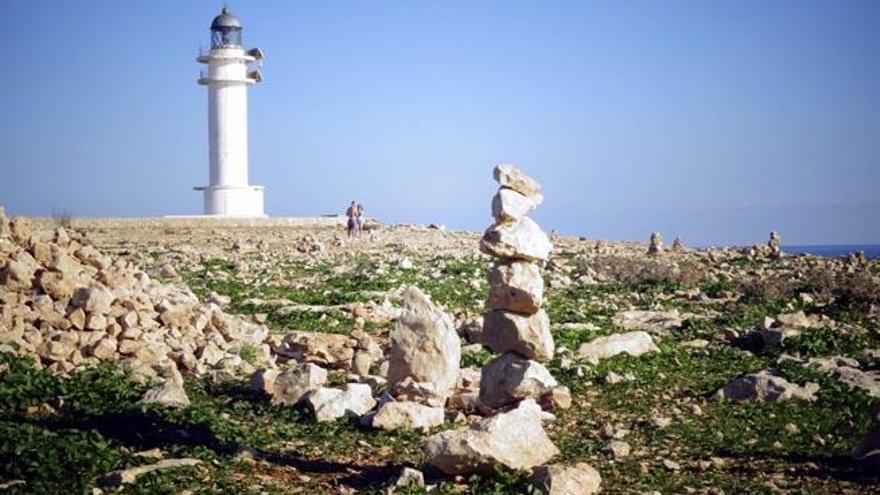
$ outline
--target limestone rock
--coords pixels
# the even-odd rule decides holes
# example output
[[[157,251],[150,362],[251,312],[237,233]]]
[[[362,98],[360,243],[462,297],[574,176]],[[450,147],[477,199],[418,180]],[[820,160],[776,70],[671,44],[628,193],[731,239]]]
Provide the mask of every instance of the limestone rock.
[[[401,392],[404,382],[426,383],[431,386],[423,387],[429,391],[428,395],[445,400],[451,393],[457,383],[461,354],[460,341],[450,316],[432,303],[428,297],[417,288],[411,287],[404,292],[404,308],[391,333],[391,344],[388,360],[388,383],[391,394],[396,396]]]
[[[162,371],[166,376],[161,382],[145,393],[140,402],[145,403],[155,403],[168,408],[184,408],[189,406],[190,402],[184,388],[183,379],[176,367],[172,364],[168,364]]]
[[[372,393],[369,385],[349,383],[343,390],[322,387],[308,393],[304,400],[318,422],[332,421],[344,417],[355,417],[363,415],[370,411],[376,404],[376,400],[372,397]]]
[[[404,467],[391,484],[391,486],[399,488],[404,487],[425,487],[424,475],[421,471],[408,467]],[[391,490],[392,494],[393,490]]]
[[[249,382],[251,391],[271,396],[274,395],[275,387],[275,381],[280,373],[280,370],[274,369],[260,368],[253,373]]]
[[[497,222],[512,221],[521,219],[543,202],[542,194],[538,193],[531,197],[522,194],[512,189],[501,187],[492,200],[492,214]]]
[[[95,313],[106,314],[110,309],[115,297],[107,288],[100,285],[92,285],[88,287],[77,289],[74,293],[70,302],[72,306],[82,309],[89,313]]]
[[[347,368],[350,364],[355,352],[356,341],[345,335],[315,332],[296,331],[286,334],[281,344],[276,350],[277,354],[294,359],[300,362],[306,361],[331,368]]]
[[[483,343],[497,353],[516,352],[527,358],[542,362],[546,362],[552,359],[554,352],[554,344],[550,329],[549,319],[545,311],[541,310],[531,316],[527,316],[502,310],[495,310],[486,314],[484,318],[484,330],[482,335]]]
[[[624,352],[637,357],[649,352],[659,351],[652,338],[648,333],[641,331],[631,332],[611,335],[597,338],[587,343],[582,344],[578,351],[579,355],[586,360],[596,364],[599,360],[611,357]]]
[[[544,495],[591,495],[599,492],[601,477],[598,471],[587,463],[578,463],[572,466],[552,465],[538,467],[533,472],[533,480]]]
[[[497,409],[527,398],[537,399],[557,386],[557,382],[546,368],[539,363],[527,359],[515,353],[510,352],[497,357],[488,362],[482,369],[481,375],[479,399],[481,404],[489,408]]]
[[[115,471],[104,476],[99,479],[101,485],[107,487],[116,487],[125,484],[135,483],[138,477],[151,472],[166,469],[178,468],[186,466],[197,466],[203,462],[193,458],[180,458],[178,459],[164,459],[152,464]]]
[[[527,217],[523,217],[519,220],[512,222],[497,223],[491,226],[485,231],[480,244],[480,249],[483,253],[500,258],[533,261],[546,261],[552,249],[552,245],[548,237],[534,221]]]
[[[532,314],[538,311],[543,304],[544,282],[539,267],[532,263],[521,261],[514,261],[507,263],[502,262],[494,264],[488,275],[489,289],[489,295],[487,306],[491,309],[502,309],[520,313]]]
[[[809,382],[802,386],[791,383],[781,377],[772,374],[765,370],[758,373],[745,375],[736,379],[717,392],[716,396],[720,399],[724,399],[733,401],[752,400],[759,402],[771,402],[782,401],[797,398],[811,401],[815,400],[815,393],[820,389],[817,384]]]
[[[272,397],[272,402],[276,404],[294,405],[304,398],[306,394],[323,386],[327,380],[327,371],[317,365],[310,363],[304,363],[294,368],[282,371],[275,377],[273,386]]]
[[[546,463],[560,452],[545,433],[541,420],[541,409],[534,401],[526,400],[513,410],[500,413],[459,429],[446,431],[436,434],[429,438],[425,447],[427,463],[449,475],[477,473],[491,473],[494,465],[498,463],[515,470],[527,470]]]
[[[401,428],[413,429],[425,431],[442,424],[444,420],[444,412],[442,408],[428,406],[414,402],[408,402],[388,401],[380,406],[372,419],[372,427],[389,431]]]
[[[495,167],[493,174],[495,180],[503,187],[511,189],[527,197],[533,197],[539,194],[541,187],[535,180],[527,176],[513,165],[507,164],[502,164]]]
[[[640,330],[659,335],[662,335],[673,329],[679,328],[683,325],[683,320],[678,310],[664,311],[630,310],[618,312],[611,321],[616,325],[628,331]]]

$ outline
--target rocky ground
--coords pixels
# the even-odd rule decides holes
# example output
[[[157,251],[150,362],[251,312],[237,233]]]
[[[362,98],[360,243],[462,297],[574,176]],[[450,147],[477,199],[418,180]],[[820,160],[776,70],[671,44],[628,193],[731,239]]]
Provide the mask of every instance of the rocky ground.
[[[876,444],[863,445],[880,403],[880,261],[777,256],[771,248],[660,251],[648,256],[648,245],[557,237],[543,270],[543,299],[526,313],[546,311],[555,348],[551,354],[518,348],[509,359],[535,358],[544,370],[493,388],[526,400],[512,405],[507,395],[493,409],[480,389],[480,369],[495,357],[482,331],[493,259],[479,251],[481,235],[419,226],[385,226],[351,242],[334,228],[171,220],[147,222],[74,219],[62,227],[50,220],[20,219],[0,227],[0,491],[15,493],[383,493],[400,480],[396,493],[562,493],[562,469],[578,465],[586,487],[601,475],[601,493],[877,493]],[[481,456],[479,469],[456,471],[436,455],[439,443],[470,425],[486,437],[499,430],[505,447],[518,448],[514,437],[528,438],[530,455],[553,457],[547,468],[510,470],[523,457]],[[424,348],[400,336],[420,325],[437,334],[431,341],[459,349],[459,362],[439,362],[427,388],[399,377],[403,350]],[[437,350],[439,361],[455,353]],[[409,377],[429,372],[407,369]]]

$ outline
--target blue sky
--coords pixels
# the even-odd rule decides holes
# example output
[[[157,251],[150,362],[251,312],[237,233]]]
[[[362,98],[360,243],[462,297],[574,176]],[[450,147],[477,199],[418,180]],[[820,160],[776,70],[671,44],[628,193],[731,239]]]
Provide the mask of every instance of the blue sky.
[[[480,230],[490,223],[491,169],[496,163],[515,162],[544,184],[546,201],[534,216],[545,228],[596,238],[645,240],[652,229],[699,245],[764,241],[770,229],[780,230],[786,243],[880,243],[880,1],[589,1],[373,2],[327,1],[232,1],[229,6],[243,21],[245,44],[265,50],[264,83],[249,91],[251,183],[267,186],[267,211],[272,215],[307,215],[341,212],[351,198],[364,202],[368,213],[388,222],[441,222],[452,228]],[[149,2],[1,0],[0,22],[7,53],[0,85],[0,202],[15,214],[46,215],[55,207],[82,216],[144,216],[201,212],[200,195],[191,188],[208,182],[206,89],[196,84],[200,66],[194,59],[200,45],[208,45],[208,24],[223,2],[153,0]]]

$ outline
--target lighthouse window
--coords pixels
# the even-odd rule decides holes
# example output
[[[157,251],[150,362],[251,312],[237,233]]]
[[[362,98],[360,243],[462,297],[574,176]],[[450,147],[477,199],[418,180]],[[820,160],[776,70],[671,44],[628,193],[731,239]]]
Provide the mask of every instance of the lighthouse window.
[[[241,30],[239,29],[234,30],[230,29],[223,29],[221,30],[216,30],[212,31],[212,48],[218,48],[234,46],[241,46]]]

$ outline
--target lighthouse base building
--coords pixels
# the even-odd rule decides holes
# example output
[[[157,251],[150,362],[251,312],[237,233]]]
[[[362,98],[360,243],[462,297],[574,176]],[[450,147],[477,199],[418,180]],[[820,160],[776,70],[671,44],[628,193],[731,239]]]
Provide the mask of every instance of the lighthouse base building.
[[[248,184],[247,87],[262,81],[262,74],[258,68],[251,68],[251,64],[263,58],[262,52],[258,47],[245,51],[241,43],[242,25],[238,19],[225,8],[211,23],[211,49],[209,53],[200,55],[196,61],[207,65],[207,71],[202,71],[198,83],[208,88],[209,158],[209,186],[194,188],[203,192],[204,215],[214,216],[259,217],[264,216],[264,187]]]

